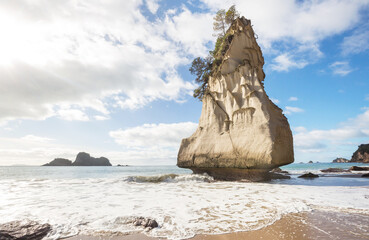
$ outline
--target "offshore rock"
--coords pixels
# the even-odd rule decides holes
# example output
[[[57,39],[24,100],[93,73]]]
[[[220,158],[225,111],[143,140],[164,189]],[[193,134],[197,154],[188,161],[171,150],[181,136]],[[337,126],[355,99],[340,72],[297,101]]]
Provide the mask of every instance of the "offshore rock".
[[[343,158],[337,158],[333,160],[332,163],[345,163],[350,162],[350,160]]]
[[[76,159],[73,163],[72,165],[75,166],[112,166],[112,165],[108,159],[104,157],[96,158],[90,156],[90,154],[83,152],[81,152],[77,154]]]
[[[268,170],[294,162],[293,139],[289,124],[281,109],[276,106],[268,97],[264,89],[263,81],[265,76],[263,70],[264,60],[261,50],[256,41],[250,21],[242,17],[235,20],[227,32],[228,47],[224,54],[217,74],[209,78],[208,91],[202,99],[203,105],[199,125],[196,131],[191,137],[183,139],[179,150],[177,163],[179,167],[192,169],[194,173],[207,173],[216,179],[227,180],[248,180],[257,181],[266,179]]]
[[[70,166],[72,165],[72,161],[67,159],[61,158],[55,158],[54,160],[49,163],[42,165],[43,166]]]
[[[48,224],[40,224],[34,221],[26,220],[22,220],[24,221],[14,221],[2,224],[0,224],[0,239],[3,240],[23,239],[26,240],[40,240],[44,238],[51,230],[51,226]]]
[[[355,151],[350,162],[356,162],[369,163],[369,144],[362,144],[357,148],[359,149]]]

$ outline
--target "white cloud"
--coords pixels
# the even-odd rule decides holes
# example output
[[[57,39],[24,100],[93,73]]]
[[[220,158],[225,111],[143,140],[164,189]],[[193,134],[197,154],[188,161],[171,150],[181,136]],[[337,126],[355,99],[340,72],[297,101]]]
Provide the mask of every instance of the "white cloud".
[[[288,100],[291,101],[298,101],[298,98],[296,97],[291,96]]]
[[[146,0],[146,4],[149,10],[152,14],[156,14],[157,11],[159,7],[159,4],[160,0]]]
[[[69,121],[89,121],[89,118],[84,112],[77,109],[62,109],[58,111],[58,114],[61,119]]]
[[[293,60],[291,55],[286,53],[284,53],[274,58],[273,63],[271,66],[273,70],[278,71],[288,71],[292,68],[296,68],[300,69],[305,67],[308,63],[307,61],[303,60],[300,61],[300,62],[296,60]]]
[[[110,119],[108,118],[110,117],[100,115],[96,115],[94,116],[95,120],[102,121]]]
[[[207,52],[206,44],[213,40],[211,34],[212,15],[193,13],[184,8],[178,10],[177,15],[168,14],[165,18],[150,22],[141,14],[140,9],[142,2],[133,0],[100,2],[96,1],[85,3],[72,1],[48,2],[37,0],[31,2],[25,1],[9,1],[0,6],[0,27],[3,33],[0,39],[0,108],[0,122],[18,119],[33,119],[42,120],[58,114],[58,109],[70,106],[77,110],[85,112],[90,109],[108,116],[111,107],[132,108],[142,107],[155,100],[181,101],[196,87],[190,82],[184,81],[177,72],[177,67],[189,63],[190,54],[203,55]],[[151,1],[151,10],[155,11],[155,7]]]
[[[276,104],[279,104],[281,102],[279,100],[274,98],[270,98],[271,101]]]
[[[343,76],[345,76],[354,70],[352,69],[347,61],[336,61],[330,65],[331,71],[332,69],[333,74]]]
[[[180,123],[165,124],[163,123],[157,124],[145,124],[141,126],[130,128],[123,130],[111,131],[109,134],[117,143],[123,146],[130,148],[140,148],[144,149],[155,148],[165,148],[170,147],[175,148],[179,148],[181,139],[188,137],[196,130],[198,124],[191,122],[184,122]]]
[[[369,29],[368,31],[369,24],[364,24],[364,25],[360,27],[356,30],[354,32],[351,36],[345,37],[341,45],[342,51],[343,54],[346,55],[351,54],[355,54],[369,50]]]
[[[286,106],[284,111],[283,112],[284,114],[289,115],[293,113],[299,113],[304,112],[304,110],[300,108],[296,107]]]
[[[296,133],[294,136],[294,144],[297,149],[306,152],[317,152],[325,148],[329,145],[346,145],[349,140],[355,139],[366,138],[368,141],[369,133],[369,110],[367,110],[362,114],[358,115],[358,116],[343,123],[337,128],[326,130],[315,130],[307,131],[306,129],[300,128],[298,130],[295,128]]]

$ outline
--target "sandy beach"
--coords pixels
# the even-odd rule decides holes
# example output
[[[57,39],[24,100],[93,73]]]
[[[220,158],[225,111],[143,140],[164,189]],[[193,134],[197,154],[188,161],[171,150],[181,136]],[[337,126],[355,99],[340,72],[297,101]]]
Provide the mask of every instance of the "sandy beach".
[[[292,240],[325,239],[360,240],[369,239],[369,215],[358,213],[352,213],[325,211],[313,211],[286,215],[271,225],[258,230],[215,235],[198,235],[189,239],[194,240],[231,240],[250,239],[277,240],[275,239]],[[163,238],[152,238],[142,234],[132,234],[134,235],[118,236],[76,236],[67,239],[69,240],[138,240],[161,239]]]

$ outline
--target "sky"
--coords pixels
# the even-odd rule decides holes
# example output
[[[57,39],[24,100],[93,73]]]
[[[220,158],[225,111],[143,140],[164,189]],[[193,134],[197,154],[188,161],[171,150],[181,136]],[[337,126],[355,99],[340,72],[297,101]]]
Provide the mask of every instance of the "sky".
[[[350,158],[359,144],[369,143],[369,0],[201,0],[176,1],[168,0],[88,0],[3,0],[0,4],[0,165],[40,165],[59,157],[74,159],[78,152],[85,151],[96,157],[105,156],[114,164],[147,165],[175,165],[181,139],[188,137],[196,130],[201,111],[202,103],[191,96],[197,86],[188,70],[193,58],[205,57],[214,46],[212,23],[215,13],[221,8],[227,9],[234,4],[242,16],[251,20],[265,59],[264,69],[266,76],[264,83],[267,95],[282,109],[290,124],[294,140],[295,162],[319,161],[328,163],[337,157]]]

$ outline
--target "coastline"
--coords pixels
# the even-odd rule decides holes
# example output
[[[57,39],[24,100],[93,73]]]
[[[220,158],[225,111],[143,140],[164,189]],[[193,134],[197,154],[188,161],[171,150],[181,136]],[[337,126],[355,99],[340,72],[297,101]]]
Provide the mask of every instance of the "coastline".
[[[191,240],[238,240],[242,239],[285,240],[299,240],[322,239],[338,239],[365,240],[369,239],[369,214],[357,213],[351,213],[340,211],[332,211],[315,210],[308,212],[294,213],[285,215],[279,220],[270,225],[260,229],[244,232],[236,232],[224,234],[218,234],[214,235],[208,234],[200,234],[188,239]],[[117,236],[87,236],[79,235],[72,237],[66,239],[68,240],[152,240],[166,239],[149,237],[143,234],[131,234],[133,235]]]

